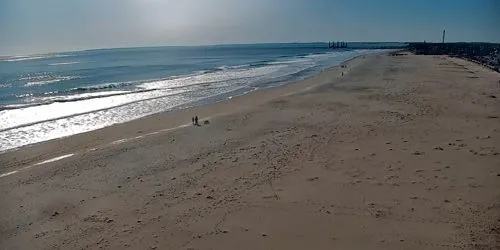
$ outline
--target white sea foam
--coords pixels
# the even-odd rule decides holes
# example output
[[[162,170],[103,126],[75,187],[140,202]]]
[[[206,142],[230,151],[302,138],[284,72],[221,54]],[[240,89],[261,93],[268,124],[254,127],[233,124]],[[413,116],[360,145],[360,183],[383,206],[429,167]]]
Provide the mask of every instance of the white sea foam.
[[[41,76],[29,78],[29,79],[25,85],[25,86],[29,87],[30,86],[42,85],[54,83],[62,81],[70,80],[80,78],[79,76],[56,76],[44,75],[46,76]]]
[[[74,61],[72,62],[63,62],[55,63],[47,64],[51,66],[66,65],[77,64],[82,63],[78,61]]]
[[[2,60],[5,62],[14,62],[32,60],[45,59],[49,58],[58,57],[66,57],[70,55],[60,54],[44,54],[46,55],[41,55],[23,56],[15,56]]]
[[[14,57],[7,59],[6,59],[2,61],[9,62],[13,62],[29,60],[33,60],[47,58],[43,56],[36,56],[26,57],[22,56],[20,57]]]

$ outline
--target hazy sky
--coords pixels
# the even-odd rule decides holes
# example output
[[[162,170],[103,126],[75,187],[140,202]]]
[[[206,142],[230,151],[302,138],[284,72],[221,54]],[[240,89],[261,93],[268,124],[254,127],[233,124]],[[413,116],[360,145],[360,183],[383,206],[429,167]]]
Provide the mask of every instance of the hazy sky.
[[[189,45],[235,43],[278,42],[302,42],[335,40],[358,41],[440,41],[442,29],[447,29],[447,41],[481,41],[500,42],[500,0],[0,0],[0,55],[21,54],[95,48],[171,45]]]

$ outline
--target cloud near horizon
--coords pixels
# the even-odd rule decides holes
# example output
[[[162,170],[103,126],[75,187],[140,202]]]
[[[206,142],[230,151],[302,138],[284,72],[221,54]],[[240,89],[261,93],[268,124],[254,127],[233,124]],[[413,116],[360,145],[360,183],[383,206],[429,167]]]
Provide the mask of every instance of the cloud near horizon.
[[[359,0],[250,0],[246,1],[224,0],[93,0],[79,1],[57,0],[2,0],[0,7],[0,54],[21,54],[95,48],[174,45],[192,45],[234,43],[282,42],[300,42],[336,40],[359,41],[438,41],[443,28],[447,29],[449,41],[485,41],[500,42],[500,32],[496,29],[500,19],[497,14],[500,10],[498,0],[444,0],[437,3],[431,0],[409,1],[383,0],[379,1]]]

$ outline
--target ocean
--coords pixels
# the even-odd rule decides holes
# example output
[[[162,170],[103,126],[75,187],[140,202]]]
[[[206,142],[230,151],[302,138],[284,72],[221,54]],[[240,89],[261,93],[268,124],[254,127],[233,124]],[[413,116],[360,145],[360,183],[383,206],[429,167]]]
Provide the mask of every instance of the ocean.
[[[0,58],[0,152],[23,146],[94,130],[115,124],[122,123],[156,113],[212,103],[260,89],[269,88],[310,77],[328,68],[360,55],[377,52],[373,49],[344,49],[332,50],[322,43],[312,44],[278,44],[232,45],[189,47],[160,47],[105,49]]]

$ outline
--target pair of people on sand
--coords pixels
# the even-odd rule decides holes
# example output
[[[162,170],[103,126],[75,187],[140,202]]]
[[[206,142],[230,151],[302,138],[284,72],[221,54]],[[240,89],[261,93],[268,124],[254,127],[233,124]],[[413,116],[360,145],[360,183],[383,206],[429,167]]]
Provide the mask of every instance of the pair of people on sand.
[[[196,117],[192,117],[192,124],[198,126],[199,126],[198,120],[198,116],[194,116]]]

